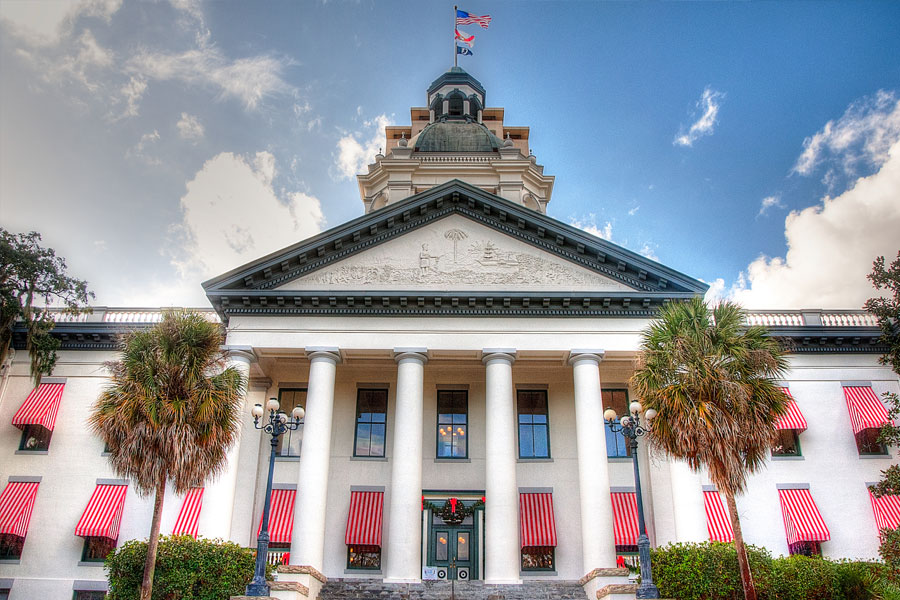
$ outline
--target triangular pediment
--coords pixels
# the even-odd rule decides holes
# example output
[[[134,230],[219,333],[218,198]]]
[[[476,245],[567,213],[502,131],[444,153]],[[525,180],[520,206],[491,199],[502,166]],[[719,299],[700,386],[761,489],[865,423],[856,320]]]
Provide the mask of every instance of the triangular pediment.
[[[495,314],[497,304],[508,309],[518,304],[517,314],[537,314],[538,308],[551,315],[648,314],[663,301],[705,293],[706,284],[574,227],[460,181],[454,180],[363,216],[205,282],[203,286],[219,314],[283,312],[321,314],[330,310],[366,314],[370,306],[372,314],[405,314],[411,297],[419,310],[430,306],[429,314],[451,314],[446,302],[461,314]]]
[[[324,290],[384,290],[401,291],[420,290],[443,291],[587,291],[628,292],[635,288],[559,257],[456,213],[453,213],[372,248],[360,251],[330,265],[276,287],[275,291]]]

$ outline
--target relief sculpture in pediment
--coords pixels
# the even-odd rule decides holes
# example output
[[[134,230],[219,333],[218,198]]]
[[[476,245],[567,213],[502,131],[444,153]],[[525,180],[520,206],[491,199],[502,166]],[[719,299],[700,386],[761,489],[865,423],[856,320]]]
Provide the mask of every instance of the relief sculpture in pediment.
[[[334,266],[317,271],[285,285],[287,289],[333,288],[338,289],[408,289],[417,287],[431,289],[544,289],[573,290],[580,289],[622,291],[630,289],[620,283],[568,262],[518,240],[512,239],[476,225],[470,226],[460,223],[450,223],[454,226],[433,227],[411,233],[397,240],[350,257]]]

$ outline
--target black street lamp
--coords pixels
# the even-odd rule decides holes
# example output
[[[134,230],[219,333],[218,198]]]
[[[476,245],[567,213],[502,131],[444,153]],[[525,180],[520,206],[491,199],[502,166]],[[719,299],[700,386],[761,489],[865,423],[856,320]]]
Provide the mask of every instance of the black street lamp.
[[[642,405],[636,401],[630,404],[629,409],[631,416],[623,416],[617,425],[615,422],[619,417],[613,409],[607,408],[603,415],[613,433],[621,432],[629,441],[633,462],[638,515],[639,535],[638,544],[641,578],[641,582],[636,592],[636,598],[643,599],[651,599],[660,598],[660,594],[652,579],[652,570],[650,556],[650,542],[646,532],[643,508],[637,449],[638,447],[637,438],[649,432],[648,426],[641,425],[640,416],[643,410]],[[655,410],[649,409],[644,415],[648,423],[657,415]]]
[[[270,398],[266,405],[265,410],[261,404],[255,404],[251,411],[254,418],[254,426],[268,433],[271,437],[270,461],[267,482],[262,524],[258,540],[256,563],[254,576],[251,583],[247,585],[245,595],[258,597],[263,596],[269,596],[270,588],[265,578],[266,563],[269,541],[269,520],[274,468],[274,461],[280,436],[287,431],[292,431],[298,429],[304,416],[304,409],[299,406],[294,408],[290,420],[287,414],[279,410],[280,406],[277,398]],[[264,415],[268,410],[268,418],[260,425],[260,420]]]

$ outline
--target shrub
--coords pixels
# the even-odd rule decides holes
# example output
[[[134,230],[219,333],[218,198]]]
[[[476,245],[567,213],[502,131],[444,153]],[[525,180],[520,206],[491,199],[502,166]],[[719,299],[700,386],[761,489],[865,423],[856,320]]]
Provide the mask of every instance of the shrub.
[[[230,596],[243,594],[246,586],[252,578],[255,564],[255,552],[233,543],[216,540],[194,539],[189,536],[166,536],[160,538],[151,600],[227,600]],[[108,600],[135,600],[139,598],[147,547],[147,541],[132,540],[124,544],[108,556],[105,563],[110,588]]]
[[[794,556],[773,558],[765,549],[748,546],[748,555],[759,600],[870,600],[874,597],[870,590],[873,582],[877,581],[884,567],[877,563],[834,561],[817,557]],[[660,590],[661,596],[681,600],[744,600],[734,544],[707,542],[700,544],[672,544],[651,551],[654,581]]]
[[[683,600],[743,600],[743,592],[739,572],[736,552],[733,544],[714,542],[706,542],[701,544],[691,544],[679,543],[652,550],[651,555],[654,582],[659,589],[662,597]],[[752,573],[758,590],[768,582],[772,559],[765,549],[748,546],[747,550]]]

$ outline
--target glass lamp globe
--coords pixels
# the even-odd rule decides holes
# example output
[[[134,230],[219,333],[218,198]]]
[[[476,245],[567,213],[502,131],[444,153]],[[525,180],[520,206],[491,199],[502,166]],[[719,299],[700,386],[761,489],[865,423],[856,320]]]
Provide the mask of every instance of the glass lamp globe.
[[[632,401],[629,406],[629,412],[632,414],[638,414],[642,412],[643,408],[640,402],[636,401]]]
[[[603,416],[604,420],[609,421],[615,421],[618,417],[617,413],[611,408],[608,408],[604,411]]]
[[[292,412],[292,416],[294,420],[299,421],[303,419],[305,415],[305,410],[300,406],[296,406]]]
[[[645,414],[646,419],[649,421],[653,420],[657,415],[657,411],[656,410],[651,408],[646,411]]]
[[[275,398],[270,398],[265,406],[268,411],[278,411],[280,407],[279,401]]]
[[[626,416],[625,416],[620,419],[620,425],[623,427],[629,427],[631,423],[631,418]]]
[[[252,407],[251,411],[252,417],[259,418],[263,416],[264,412],[262,404],[257,403]]]
[[[286,413],[279,411],[276,416],[279,421],[283,424],[287,422],[288,419],[288,415]]]

